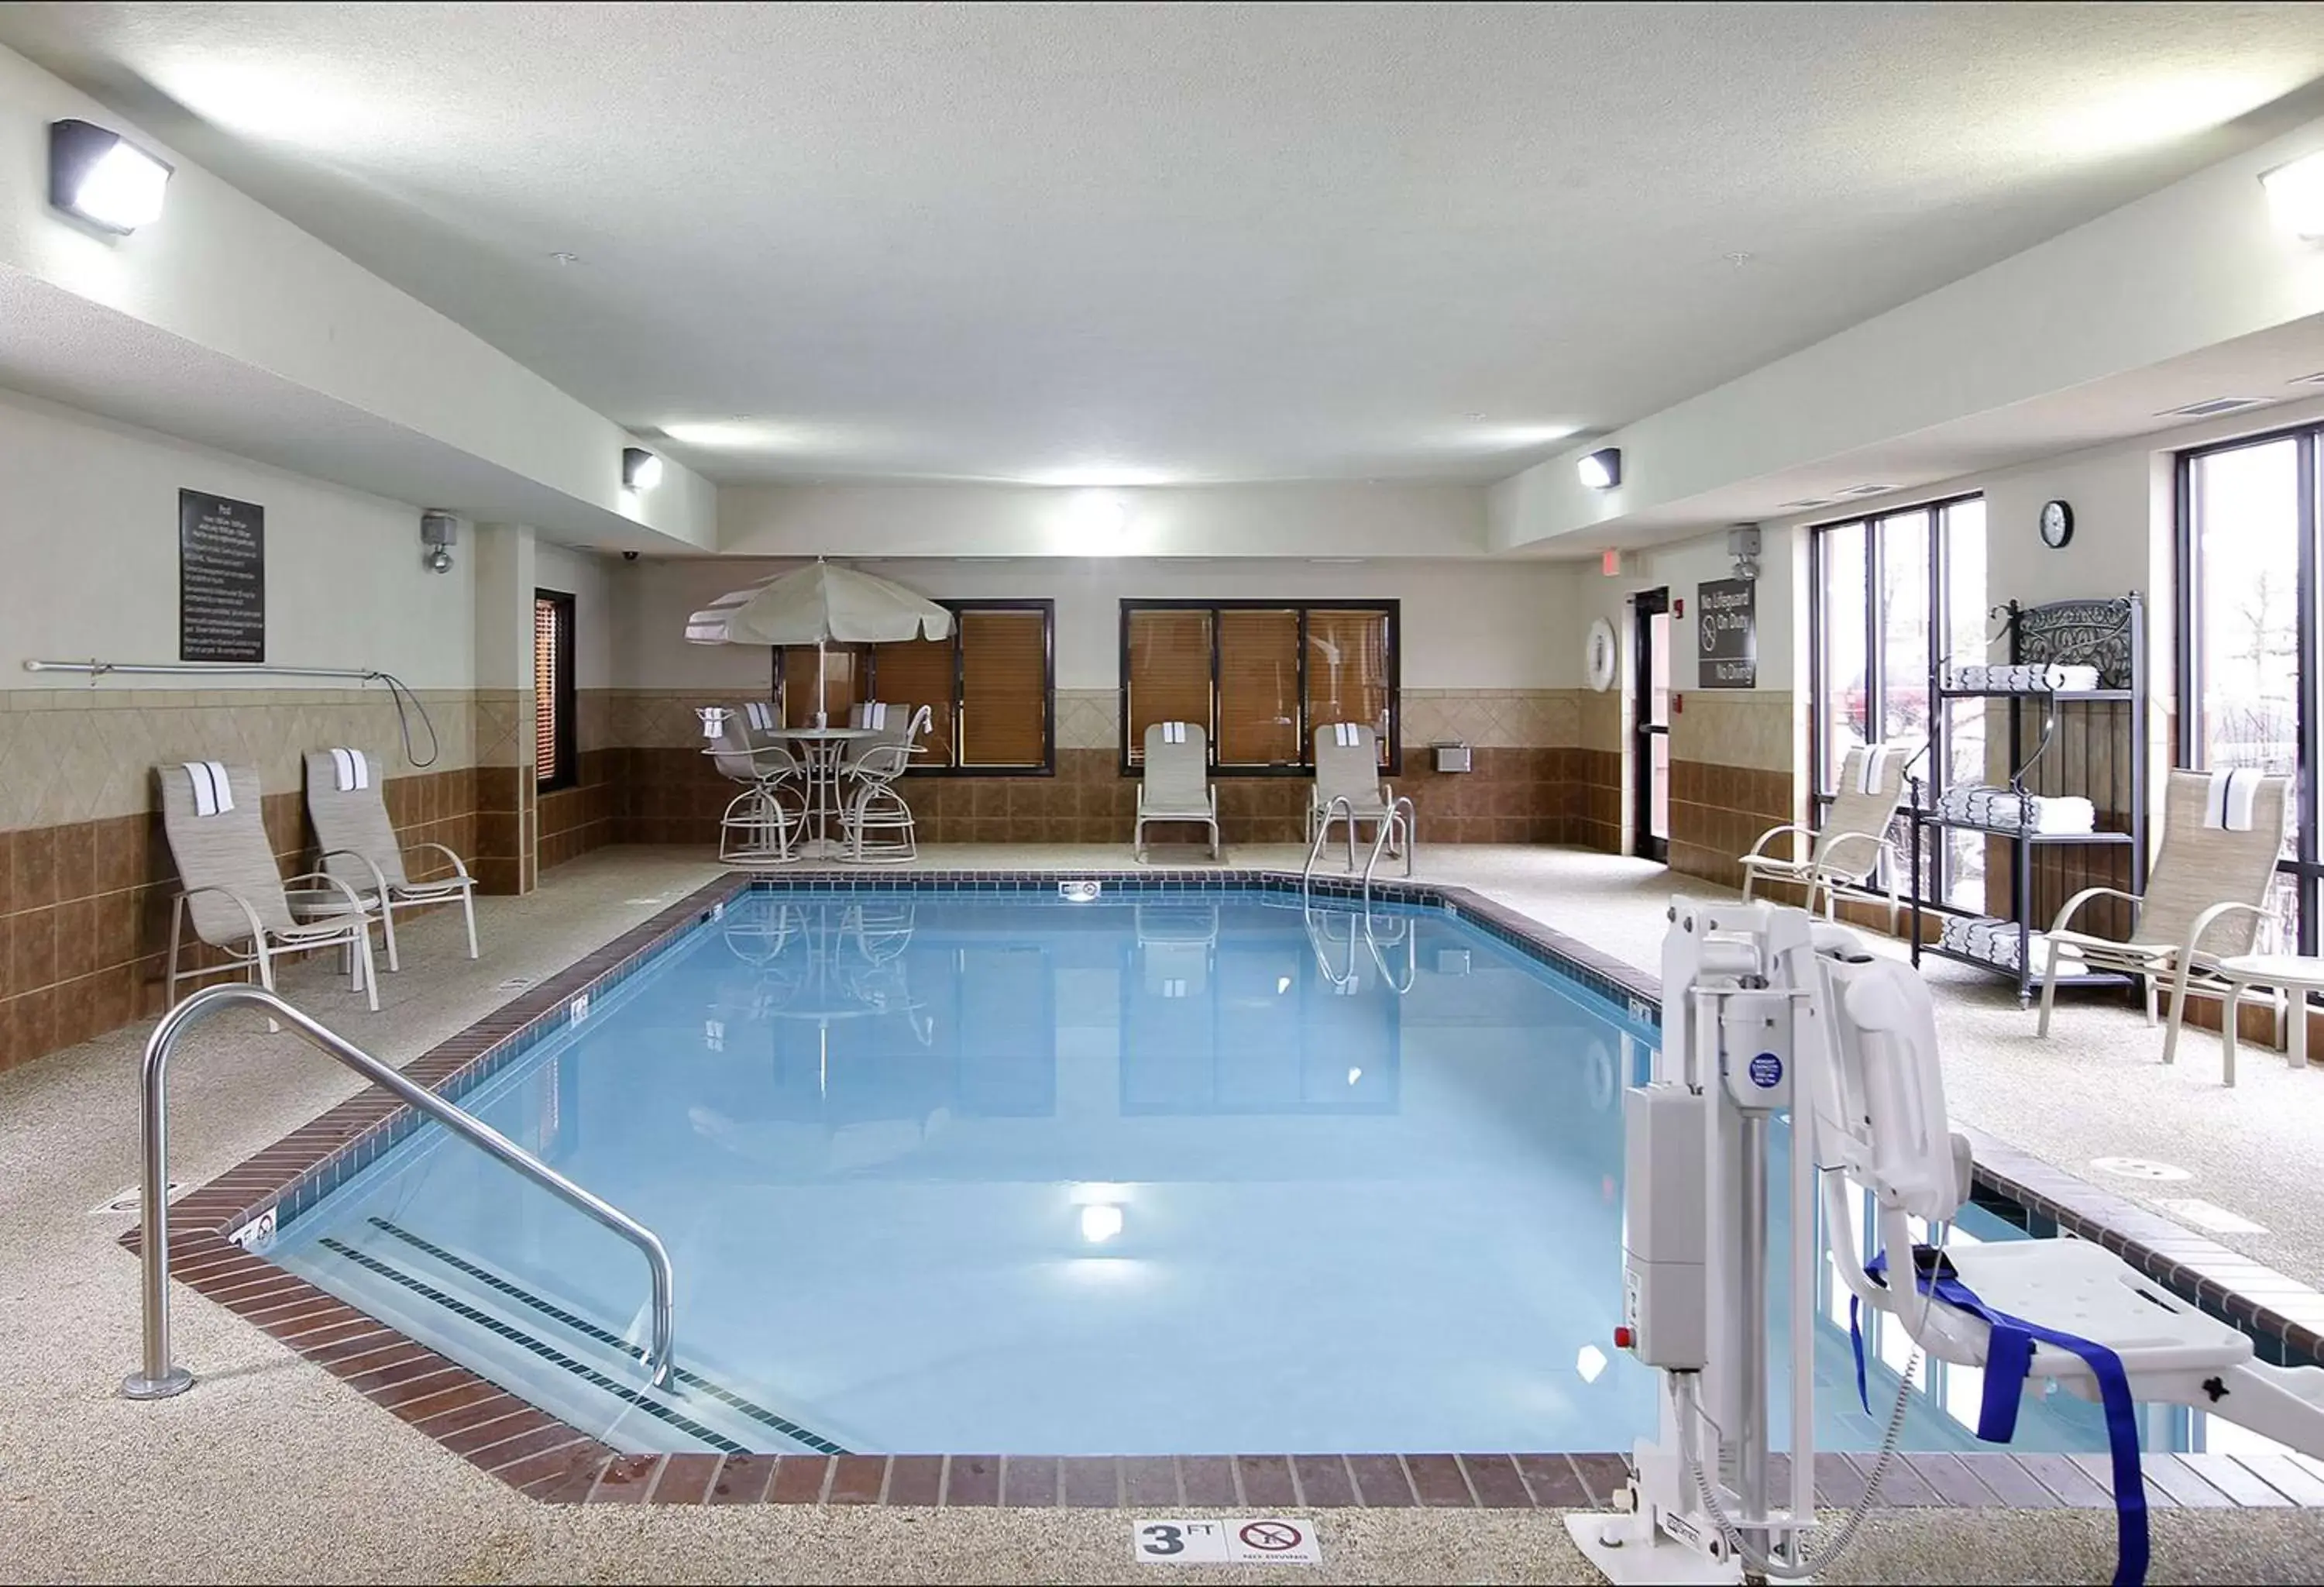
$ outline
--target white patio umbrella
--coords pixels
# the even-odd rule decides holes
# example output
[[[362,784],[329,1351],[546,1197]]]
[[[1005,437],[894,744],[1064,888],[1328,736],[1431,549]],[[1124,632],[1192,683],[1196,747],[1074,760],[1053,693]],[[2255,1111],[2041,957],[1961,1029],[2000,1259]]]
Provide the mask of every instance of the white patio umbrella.
[[[689,616],[685,638],[693,643],[779,646],[815,644],[817,649],[817,705],[823,701],[825,649],[833,640],[844,643],[899,642],[916,638],[944,639],[952,633],[952,613],[896,583],[848,567],[831,566],[819,558],[816,562],[727,595]],[[823,725],[824,714],[818,708],[816,724]]]

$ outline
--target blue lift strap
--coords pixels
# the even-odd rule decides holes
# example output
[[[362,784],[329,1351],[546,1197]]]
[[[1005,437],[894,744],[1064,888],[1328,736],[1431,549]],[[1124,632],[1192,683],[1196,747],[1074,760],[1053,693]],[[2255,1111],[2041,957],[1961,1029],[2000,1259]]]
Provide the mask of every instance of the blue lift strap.
[[[2144,1581],[2149,1563],[2148,1521],[2141,1467],[2137,1419],[2126,1370],[2116,1352],[2098,1343],[2001,1313],[1987,1306],[1960,1280],[1948,1259],[1924,1246],[1913,1251],[1917,1282],[1922,1291],[1986,1322],[1991,1327],[1977,1436],[1985,1442],[2007,1443],[2013,1438],[2024,1381],[2031,1372],[2034,1344],[2045,1343],[2076,1355],[2090,1368],[2099,1389],[2111,1455],[2112,1483],[2118,1520],[2118,1555],[2114,1587],[2136,1587]],[[1869,1414],[1866,1360],[1858,1300],[1850,1296],[1850,1329],[1859,1398]],[[1881,1252],[1865,1269],[1868,1277],[1886,1286],[1886,1252]]]

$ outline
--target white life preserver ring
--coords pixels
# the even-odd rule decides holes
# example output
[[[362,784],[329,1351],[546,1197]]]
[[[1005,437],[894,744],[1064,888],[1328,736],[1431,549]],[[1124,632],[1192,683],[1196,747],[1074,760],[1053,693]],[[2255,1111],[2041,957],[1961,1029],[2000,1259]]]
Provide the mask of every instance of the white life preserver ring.
[[[1616,676],[1618,642],[1613,627],[1606,619],[1599,618],[1591,624],[1586,641],[1586,679],[1593,691],[1603,692],[1611,687]]]

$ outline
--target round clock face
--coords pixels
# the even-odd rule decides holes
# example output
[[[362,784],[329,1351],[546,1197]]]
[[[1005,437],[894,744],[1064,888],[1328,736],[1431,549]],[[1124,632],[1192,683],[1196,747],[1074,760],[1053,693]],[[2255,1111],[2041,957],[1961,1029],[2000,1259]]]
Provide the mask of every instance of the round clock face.
[[[2040,533],[2044,542],[2052,549],[2062,548],[2071,539],[2073,521],[2070,506],[2062,500],[2051,500],[2041,508],[2039,521]]]

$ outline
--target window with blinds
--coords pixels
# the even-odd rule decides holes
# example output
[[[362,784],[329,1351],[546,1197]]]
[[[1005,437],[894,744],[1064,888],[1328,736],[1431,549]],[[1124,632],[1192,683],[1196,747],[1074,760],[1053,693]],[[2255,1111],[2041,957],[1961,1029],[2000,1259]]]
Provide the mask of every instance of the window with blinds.
[[[1378,736],[1383,764],[1387,763],[1392,716],[1389,673],[1389,617],[1385,612],[1364,609],[1310,608],[1306,613],[1306,718],[1310,730],[1342,722],[1370,726]]]
[[[776,688],[782,704],[785,724],[798,727],[813,725],[817,709],[825,712],[826,724],[846,725],[852,706],[869,697],[863,690],[865,653],[862,647],[835,644],[825,647],[819,669],[818,652],[814,645],[782,647],[777,653]],[[823,683],[820,707],[817,691],[819,675]]]
[[[942,641],[918,640],[874,646],[872,654],[872,675],[877,680],[877,697],[893,711],[909,713],[925,705],[930,708],[931,724],[919,765],[946,769],[954,764],[957,670],[955,640],[949,638]]]
[[[1218,739],[1213,706],[1213,615],[1209,610],[1127,610],[1124,614],[1125,653],[1123,716],[1127,761],[1133,765],[1141,764],[1147,728],[1162,722],[1185,722],[1201,725],[1208,743]]]
[[[1049,773],[1055,769],[1052,654],[1054,604],[1047,601],[943,602],[955,615],[954,634],[945,641],[918,640],[868,647],[846,704],[835,684],[830,689],[832,720],[844,722],[847,702],[875,698],[894,711],[930,707],[931,729],[913,766],[915,772]]]
[[[1048,611],[962,609],[957,622],[961,661],[956,765],[966,768],[1037,769],[1048,764],[1050,692]]]
[[[1126,768],[1142,763],[1145,728],[1156,722],[1183,720],[1203,724],[1211,736],[1213,765],[1222,771],[1295,773],[1312,770],[1314,731],[1340,721],[1369,724],[1378,735],[1384,769],[1400,770],[1396,648],[1398,606],[1397,602],[1317,604],[1250,602],[1124,601],[1122,604],[1122,760]]]
[[[534,659],[534,716],[537,781],[540,790],[547,791],[573,785],[578,780],[574,726],[575,710],[573,665],[574,597],[568,594],[537,589],[535,607]]]

